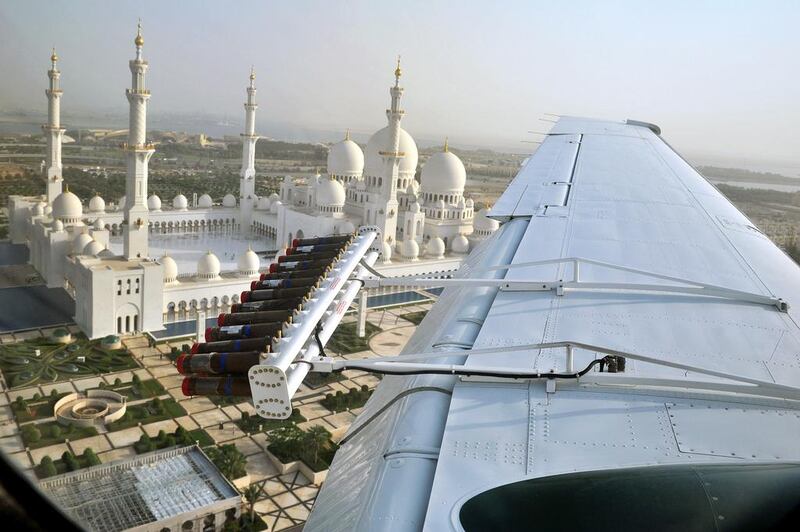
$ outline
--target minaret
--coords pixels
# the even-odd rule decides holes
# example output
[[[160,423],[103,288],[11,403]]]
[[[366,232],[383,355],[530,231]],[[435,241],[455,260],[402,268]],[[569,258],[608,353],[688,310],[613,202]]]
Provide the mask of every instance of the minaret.
[[[45,91],[48,98],[48,123],[42,127],[45,133],[47,145],[45,174],[47,181],[47,201],[51,204],[62,191],[62,170],[61,155],[62,138],[65,128],[61,127],[60,118],[60,102],[63,91],[59,87],[60,72],[57,68],[58,57],[54,47],[51,57],[51,68],[48,72],[49,80],[49,88]]]
[[[255,194],[255,151],[256,143],[259,137],[255,133],[255,114],[258,107],[256,101],[255,72],[251,67],[250,81],[247,91],[247,100],[244,106],[246,112],[245,131],[241,136],[243,141],[242,164],[240,175],[240,230],[248,234],[250,230]]]
[[[404,111],[400,107],[400,101],[404,89],[399,86],[399,80],[402,74],[400,63],[400,57],[398,57],[395,72],[395,84],[390,88],[391,106],[386,112],[388,120],[389,130],[388,145],[379,154],[383,157],[384,165],[384,180],[380,191],[382,202],[385,202],[385,207],[378,213],[376,222],[383,232],[384,239],[391,244],[394,240],[396,232],[398,206],[397,197],[398,173],[400,160],[405,154],[399,151],[401,122]]]
[[[150,91],[145,88],[145,74],[149,65],[142,57],[143,38],[141,32],[141,24],[139,24],[135,40],[136,58],[129,62],[132,78],[132,85],[126,92],[130,107],[129,116],[129,132],[128,141],[124,146],[127,154],[126,194],[124,232],[124,255],[127,260],[139,257],[144,258],[149,255],[148,244],[148,217],[147,196],[148,162],[155,150],[152,145],[146,142],[146,116],[147,102],[150,97]]]

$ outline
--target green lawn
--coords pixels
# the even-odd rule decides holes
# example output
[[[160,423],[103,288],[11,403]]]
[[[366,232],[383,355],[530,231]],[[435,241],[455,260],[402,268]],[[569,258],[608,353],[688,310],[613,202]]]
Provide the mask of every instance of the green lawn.
[[[32,399],[26,400],[18,400],[11,402],[10,406],[18,423],[22,423],[35,420],[51,417],[54,415],[54,405],[58,400],[66,395],[66,392],[60,394],[50,395],[39,399],[35,399],[36,395]]]
[[[131,382],[125,383],[118,385],[109,385],[104,388],[121,394],[127,397],[129,401],[152,398],[167,393],[162,385],[155,379],[147,379],[136,384]]]
[[[85,455],[76,455],[78,456],[72,455],[76,458],[77,469],[70,469],[67,463],[61,458],[52,461],[55,468],[55,474],[58,475],[74,470],[81,469],[95,465],[99,465],[99,463],[91,464]],[[49,474],[41,463],[34,466],[34,472],[39,479],[47,478],[54,475],[51,473]],[[94,459],[99,461],[95,455]]]
[[[366,323],[366,335],[363,339],[357,336],[357,322],[343,323],[339,325],[331,337],[327,344],[326,349],[339,354],[349,354],[364,351],[369,349],[368,339],[382,330],[380,328],[368,321]]]
[[[63,426],[54,421],[43,423],[23,425],[20,429],[20,434],[25,445],[31,449],[35,449],[64,442],[67,437],[70,441],[74,441],[84,438],[98,435],[97,430],[93,427]]]
[[[400,315],[401,318],[414,324],[419,325],[427,313],[427,311],[419,311],[417,312],[413,312],[407,313]]]
[[[128,407],[125,415],[119,420],[112,423],[107,426],[107,431],[112,432],[122,430],[136,426],[139,422],[143,425],[159,421],[180,417],[186,415],[186,411],[173,399],[167,399],[160,402],[161,408],[154,406],[153,402]]]
[[[91,341],[77,334],[76,339],[70,344],[54,343],[50,338],[36,338],[13,344],[0,345],[0,368],[11,388],[74,379],[78,377],[96,375],[136,368],[139,366],[126,349],[108,350],[102,348],[99,341]],[[39,350],[38,357],[35,350]]]

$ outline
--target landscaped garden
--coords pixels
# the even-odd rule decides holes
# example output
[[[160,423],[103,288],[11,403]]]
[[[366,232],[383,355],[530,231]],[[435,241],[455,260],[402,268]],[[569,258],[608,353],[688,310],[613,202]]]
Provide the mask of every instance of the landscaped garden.
[[[86,448],[81,456],[77,456],[66,450],[62,455],[60,459],[54,460],[49,456],[44,456],[39,465],[35,466],[34,471],[38,478],[42,479],[91,466],[98,465],[101,463],[99,459],[91,448]]]
[[[374,335],[382,331],[380,328],[368,321],[366,323],[366,334],[364,338],[357,337],[357,322],[340,323],[332,335],[327,344],[326,349],[339,354],[349,354],[369,350],[369,339]]]
[[[54,421],[42,423],[28,423],[20,427],[20,434],[25,446],[34,449],[56,444],[63,443],[66,439],[75,440],[98,435],[97,430],[93,427],[63,426]]]
[[[328,373],[310,372],[303,380],[304,385],[312,389],[316,389],[325,385],[346,380],[346,377],[341,373]]]
[[[32,398],[26,400],[19,395],[11,404],[11,408],[18,423],[22,423],[35,420],[51,417],[54,415],[54,404],[67,393],[58,393],[54,388],[49,396],[43,397],[37,392]]]
[[[274,430],[270,435],[270,443],[267,449],[284,464],[299,460],[303,462],[315,472],[322,471],[329,468],[338,447],[331,439],[331,434],[323,427],[316,425],[305,431],[294,425],[290,425]]]
[[[98,387],[116,392],[127,397],[129,401],[152,398],[166,393],[164,387],[155,379],[148,379],[143,381],[135,374],[129,383],[123,383],[120,378],[115,379],[114,383],[110,385],[101,382]]]
[[[244,454],[233,444],[227,444],[216,447],[207,447],[204,451],[223,475],[231,481],[243,477],[246,473],[246,468],[247,460]]]
[[[252,434],[260,432],[268,432],[283,427],[295,424],[305,422],[306,418],[301,415],[299,411],[295,408],[288,419],[265,419],[258,416],[251,416],[248,412],[243,412],[240,419],[234,423],[244,432],[248,434]]]
[[[138,454],[144,453],[175,446],[185,446],[198,444],[202,447],[206,447],[214,444],[213,440],[203,429],[197,429],[189,431],[182,427],[178,427],[173,434],[168,434],[163,430],[159,431],[156,437],[152,438],[146,434],[142,435],[137,443],[134,444],[134,448]]]
[[[151,402],[133,406],[128,406],[126,412],[122,418],[107,425],[107,431],[112,432],[121,430],[136,426],[141,422],[142,425],[179,417],[186,415],[186,411],[173,399],[162,400],[156,396]]]
[[[372,392],[367,385],[363,385],[359,388],[352,389],[348,392],[344,393],[340,390],[333,394],[326,394],[325,398],[319,403],[332,412],[339,412],[359,408],[363,406],[371,396]]]
[[[80,335],[71,343],[66,344],[57,342],[50,338],[36,338],[13,344],[0,345],[0,367],[10,388],[74,379],[81,376],[87,376],[119,371],[139,367],[127,349],[104,349],[100,341],[91,341]]]

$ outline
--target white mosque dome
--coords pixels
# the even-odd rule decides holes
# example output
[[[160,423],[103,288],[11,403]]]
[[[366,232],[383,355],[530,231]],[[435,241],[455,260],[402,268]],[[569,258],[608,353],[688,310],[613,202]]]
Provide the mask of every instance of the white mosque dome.
[[[454,253],[463,254],[467,253],[469,250],[469,242],[467,238],[462,234],[460,234],[454,238],[451,244],[451,248]]]
[[[263,196],[258,199],[258,200],[256,208],[259,210],[268,210],[270,206],[270,201],[269,197]]]
[[[94,240],[89,234],[85,233],[80,233],[73,241],[72,250],[73,254],[81,254],[87,245]]]
[[[83,255],[97,256],[100,253],[105,249],[102,244],[97,241],[93,239],[85,246],[82,252]]]
[[[96,230],[102,230],[105,228],[105,224],[103,219],[98,217],[94,222],[92,227]]]
[[[445,251],[445,244],[441,237],[436,236],[430,239],[426,246],[426,255],[431,258],[440,259],[444,257]]]
[[[281,200],[276,200],[271,204],[270,208],[270,212],[274,214],[277,214],[279,206],[283,205],[282,204]]]
[[[389,243],[384,241],[382,245],[382,250],[381,254],[383,263],[387,263],[391,262],[392,252],[392,248]]]
[[[497,230],[500,225],[498,221],[490,218],[488,218],[488,210],[484,208],[485,209],[480,209],[474,218],[473,226],[476,231],[487,231],[492,232]]]
[[[468,198],[466,201],[466,207],[469,208],[474,208],[474,202],[472,198]]]
[[[421,211],[421,207],[419,202],[415,201],[410,205],[410,209],[409,210],[413,213],[418,213]]]
[[[106,258],[110,257],[114,257],[115,255],[110,249],[106,248],[105,247],[98,255],[98,257]]]
[[[381,175],[384,169],[383,164],[383,159],[379,152],[386,151],[388,147],[390,131],[388,126],[374,133],[367,144],[365,155],[365,174],[374,176]],[[409,173],[413,175],[416,171],[418,159],[418,152],[416,144],[411,135],[401,128],[400,133],[399,149],[404,155],[399,162],[399,173]]]
[[[160,211],[162,206],[161,200],[159,196],[154,194],[149,197],[147,201],[148,209],[151,211]]]
[[[223,206],[226,207],[235,207],[236,205],[236,197],[231,194],[226,194],[223,199]]]
[[[124,195],[119,199],[118,203],[117,210],[122,210],[125,208],[126,202],[127,200],[126,195]]]
[[[100,195],[96,194],[89,200],[88,208],[90,212],[94,213],[105,212],[106,205],[104,199]]]
[[[404,259],[409,260],[417,260],[419,253],[419,246],[415,239],[405,239],[401,246],[401,254]]]
[[[340,225],[338,229],[338,233],[341,234],[351,234],[355,232],[355,228],[354,224],[349,221],[346,221]]]
[[[206,254],[201,257],[197,265],[197,276],[201,278],[211,280],[218,279],[221,268],[220,262],[216,255],[209,250]]]
[[[173,208],[177,210],[186,210],[188,206],[188,199],[182,194],[178,194],[180,195],[175,196],[172,202]]]
[[[52,225],[52,231],[54,232],[58,232],[63,231],[64,227],[64,226],[63,222],[59,220],[55,220]]]
[[[33,210],[33,215],[36,216],[40,216],[44,214],[44,207],[43,203],[39,202],[34,205]]]
[[[350,140],[348,134],[347,138],[332,145],[328,153],[327,160],[327,173],[332,176],[351,175],[359,175],[363,173],[364,165],[364,155],[360,147],[354,141]]]
[[[213,202],[211,197],[207,194],[204,194],[199,197],[198,202],[198,207],[201,208],[208,208],[212,207]]]
[[[177,264],[173,258],[166,254],[159,259],[159,261],[163,268],[163,275],[164,283],[172,283],[176,281],[178,273],[178,269]]]
[[[240,274],[248,276],[257,275],[260,267],[260,261],[258,256],[252,249],[248,248],[248,250],[239,256],[237,263],[238,270]]]
[[[429,193],[459,194],[463,193],[466,181],[466,172],[463,164],[457,156],[449,151],[442,151],[431,156],[422,168],[421,177],[423,191]]]
[[[273,193],[269,195],[269,198],[270,204],[280,199],[280,196],[276,193],[273,192]]]
[[[330,178],[321,178],[316,186],[316,201],[319,206],[332,207],[339,207],[344,205],[346,196],[344,188],[341,183],[334,179]]]
[[[53,202],[53,217],[60,220],[66,224],[71,224],[78,223],[82,217],[83,211],[82,205],[80,199],[73,193],[66,190],[58,195]]]

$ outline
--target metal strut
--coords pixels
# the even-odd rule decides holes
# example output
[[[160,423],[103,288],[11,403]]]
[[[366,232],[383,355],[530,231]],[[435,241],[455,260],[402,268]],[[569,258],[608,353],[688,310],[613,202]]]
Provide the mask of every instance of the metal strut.
[[[365,280],[365,286],[370,287],[398,286],[415,287],[470,286],[495,286],[504,291],[553,291],[560,296],[569,291],[624,291],[650,293],[670,293],[713,297],[774,307],[783,312],[787,312],[789,308],[788,302],[778,297],[733,289],[701,282],[656,273],[594,260],[574,257],[493,266],[473,271],[473,273],[557,264],[573,263],[573,276],[571,280],[543,280],[524,279],[520,280],[471,278],[467,279],[440,279],[425,277],[413,278],[373,278]],[[580,280],[580,267],[583,263],[599,266],[614,270],[637,274],[679,284],[684,286],[641,283],[597,282],[589,282]]]

